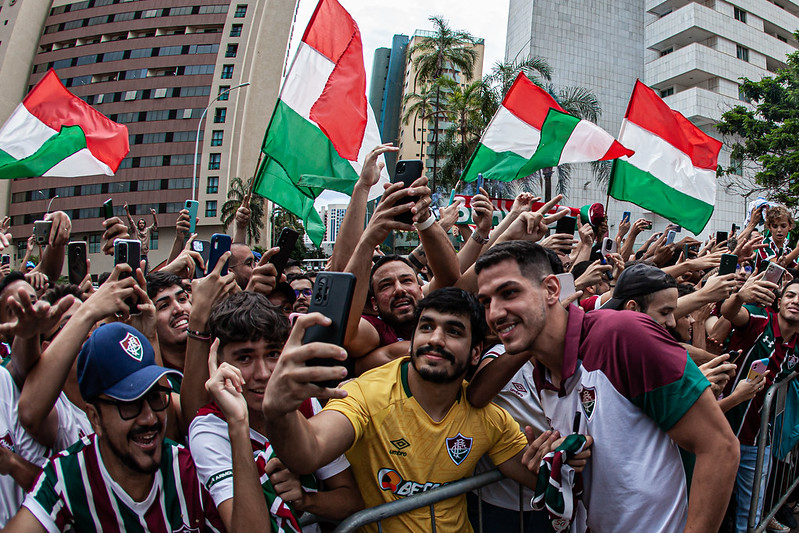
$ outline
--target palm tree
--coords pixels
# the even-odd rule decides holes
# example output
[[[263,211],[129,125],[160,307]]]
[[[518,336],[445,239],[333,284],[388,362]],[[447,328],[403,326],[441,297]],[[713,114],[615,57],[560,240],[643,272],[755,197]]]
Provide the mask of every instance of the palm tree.
[[[417,121],[421,121],[421,144],[420,155],[423,160],[425,131],[425,126],[429,120],[437,110],[434,104],[435,90],[430,85],[422,84],[419,88],[419,92],[410,93],[405,95],[403,99],[403,103],[405,107],[405,112],[403,116],[403,123],[407,125],[413,116],[413,130],[414,140],[417,141]]]
[[[467,32],[450,28],[447,20],[440,16],[434,16],[429,18],[435,27],[432,36],[423,38],[408,50],[408,57],[414,57],[414,65],[417,71],[415,82],[420,81],[435,81],[444,77],[447,69],[459,70],[467,80],[472,77],[477,54],[473,47],[475,40],[472,35]],[[439,113],[434,113],[434,145],[432,183],[431,189],[435,192],[438,157],[438,145]],[[436,84],[435,108],[440,111],[441,86]]]
[[[220,218],[226,231],[234,221],[236,213],[244,198],[249,193],[251,186],[252,178],[248,179],[246,185],[242,179],[238,177],[234,177],[231,181],[227,194],[228,200],[222,205],[220,213]],[[251,243],[260,241],[261,231],[264,227],[264,198],[255,194],[254,193],[250,199],[250,208],[251,214],[248,227],[246,232],[247,236],[247,242]]]
[[[522,72],[535,84],[542,87],[547,83],[551,82],[552,68],[544,57],[534,56],[521,61],[495,62],[490,74],[486,75],[483,80],[491,99],[496,105],[488,116],[492,117],[504,97],[510,89],[518,74]]]
[[[447,107],[444,114],[449,121],[453,123],[448,130],[441,150],[446,160],[443,167],[441,180],[446,188],[454,185],[466,163],[471,152],[476,148],[481,133],[486,126],[486,122],[482,112],[483,81],[476,81],[464,88],[458,86],[453,82],[454,88],[447,98]]]

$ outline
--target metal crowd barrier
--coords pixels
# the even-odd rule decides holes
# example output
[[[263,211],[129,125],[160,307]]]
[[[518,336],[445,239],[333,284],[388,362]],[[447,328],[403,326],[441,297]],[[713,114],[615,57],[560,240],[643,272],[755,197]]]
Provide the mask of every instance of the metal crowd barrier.
[[[785,503],[799,484],[799,441],[788,450],[783,450],[789,443],[784,441],[785,434],[783,430],[799,424],[799,413],[792,413],[791,420],[786,420],[786,400],[789,385],[799,376],[799,372],[795,372],[786,379],[772,385],[767,391],[761,413],[761,423],[757,446],[757,454],[751,503],[750,503],[747,533],[760,533],[766,530],[767,525]],[[760,521],[757,520],[757,509],[760,502],[760,492],[762,484],[762,475],[766,464],[770,464],[764,496],[764,502]],[[776,455],[780,449],[785,453],[784,457],[778,459]],[[769,457],[765,456],[770,444]]]
[[[379,532],[383,532],[381,520],[423,507],[429,506],[431,521],[430,533],[436,533],[435,503],[458,496],[468,492],[496,482],[504,478],[499,470],[494,469],[474,476],[441,486],[431,490],[363,510],[347,518],[339,524],[333,533],[350,533],[365,525],[377,522]],[[482,530],[482,526],[477,529]]]

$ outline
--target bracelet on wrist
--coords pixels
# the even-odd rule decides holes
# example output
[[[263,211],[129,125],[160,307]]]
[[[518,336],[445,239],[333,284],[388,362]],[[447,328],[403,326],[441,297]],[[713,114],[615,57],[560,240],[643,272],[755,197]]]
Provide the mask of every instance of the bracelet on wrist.
[[[431,227],[436,221],[435,217],[431,210],[427,219],[422,222],[414,223],[414,225],[417,231],[422,231],[427,229]]]
[[[488,237],[484,237],[480,236],[476,229],[475,231],[472,232],[471,238],[478,243],[482,245],[487,243],[490,239]]]
[[[187,336],[196,340],[205,341],[211,341],[211,332],[203,332],[187,329]]]

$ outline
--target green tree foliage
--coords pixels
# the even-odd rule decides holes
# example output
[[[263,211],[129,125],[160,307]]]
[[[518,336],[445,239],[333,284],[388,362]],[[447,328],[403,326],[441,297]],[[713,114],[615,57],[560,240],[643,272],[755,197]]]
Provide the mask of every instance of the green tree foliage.
[[[245,183],[241,178],[235,177],[231,181],[227,196],[228,200],[223,203],[220,212],[220,219],[224,226],[225,230],[234,222],[236,213],[246,195],[250,189],[252,178]],[[260,241],[261,231],[264,227],[264,198],[254,194],[250,201],[251,216],[247,230],[247,243],[254,243]]]
[[[799,51],[787,55],[787,67],[779,70],[775,76],[764,77],[759,82],[744,78],[739,93],[753,105],[749,106],[738,105],[723,113],[717,128],[725,137],[725,144],[731,146],[731,166],[720,169],[720,173],[736,179],[741,174],[744,162],[755,170],[754,179],[769,197],[791,207],[799,205]]]
[[[291,228],[298,232],[300,235],[290,255],[291,258],[301,261],[309,255],[303,239],[305,232],[302,222],[297,216],[277,205],[273,205],[272,213],[273,231],[274,232],[272,242],[277,244],[281,230],[284,228]]]

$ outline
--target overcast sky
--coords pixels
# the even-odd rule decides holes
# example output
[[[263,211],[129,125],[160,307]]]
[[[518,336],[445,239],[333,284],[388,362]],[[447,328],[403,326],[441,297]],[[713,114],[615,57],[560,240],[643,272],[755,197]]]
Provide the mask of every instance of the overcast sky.
[[[392,1],[338,0],[358,24],[362,37],[365,65],[368,85],[371,78],[372,62],[375,49],[382,47],[391,47],[393,34],[404,34],[410,37],[416,29],[433,30],[432,23],[428,21],[429,16],[440,15],[447,19],[453,29],[469,31],[474,37],[485,39],[484,74],[494,63],[503,59],[504,54],[509,0],[398,0]],[[291,61],[310,18],[317,4],[317,0],[300,0],[289,51],[289,61]],[[327,191],[317,200],[317,204],[345,200],[349,197]]]

